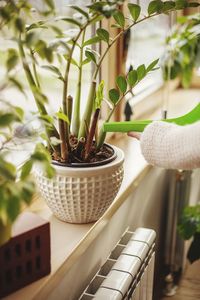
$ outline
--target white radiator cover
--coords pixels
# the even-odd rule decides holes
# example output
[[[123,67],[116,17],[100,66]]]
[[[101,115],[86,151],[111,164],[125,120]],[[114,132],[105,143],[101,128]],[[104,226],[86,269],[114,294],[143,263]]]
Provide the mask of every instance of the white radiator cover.
[[[156,235],[155,231],[147,228],[139,228],[134,232],[126,231],[111,253],[109,257],[105,263],[94,277],[82,295],[78,300],[88,300],[92,299],[103,300],[120,300],[124,299],[131,300],[152,300],[153,292],[153,282],[154,270],[155,252],[154,248]]]

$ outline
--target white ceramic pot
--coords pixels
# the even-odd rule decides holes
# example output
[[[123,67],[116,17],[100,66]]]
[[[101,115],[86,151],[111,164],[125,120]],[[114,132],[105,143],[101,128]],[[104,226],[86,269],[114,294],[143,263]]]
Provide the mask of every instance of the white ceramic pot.
[[[93,222],[99,219],[110,205],[114,199],[121,185],[123,178],[123,167],[124,155],[122,150],[116,147],[112,146],[116,152],[117,156],[113,161],[105,165],[93,167],[76,168],[63,166],[54,165],[56,172],[55,176],[51,179],[49,179],[43,175],[43,171],[39,168],[36,168],[35,173],[36,182],[47,204],[57,218],[63,221],[71,223],[86,223]]]

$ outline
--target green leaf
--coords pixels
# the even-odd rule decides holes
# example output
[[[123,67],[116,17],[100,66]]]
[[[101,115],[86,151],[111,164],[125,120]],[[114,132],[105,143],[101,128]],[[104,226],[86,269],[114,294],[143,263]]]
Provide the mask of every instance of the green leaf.
[[[200,3],[196,2],[189,2],[188,5],[188,7],[199,7],[200,5]]]
[[[96,64],[96,58],[94,54],[95,53],[90,52],[92,51],[86,50],[85,52],[85,56]]]
[[[116,104],[119,99],[120,95],[119,91],[118,90],[113,88],[114,89],[109,90],[109,98],[114,105]]]
[[[92,61],[88,58],[87,58],[83,60],[82,65],[82,66]]]
[[[26,36],[26,44],[29,48],[35,45],[38,40],[38,34],[35,33],[37,32],[31,32],[33,31],[29,32],[28,32]]]
[[[139,5],[130,3],[129,2],[128,7],[129,11],[132,17],[135,22],[137,21],[140,15],[141,9],[141,7]]]
[[[140,81],[145,77],[146,73],[146,69],[144,64],[140,65],[137,69],[137,73],[138,81]]]
[[[95,44],[101,41],[100,37],[98,36],[94,36],[94,37],[84,42],[83,46],[85,47],[86,46],[90,45]]]
[[[45,21],[39,21],[34,23],[33,23],[27,26],[26,25],[26,29],[27,33],[28,31],[33,29],[44,28],[44,29],[49,27],[45,26],[44,27]]]
[[[154,0],[156,1],[152,1],[149,3],[148,10],[148,14],[151,15],[155,13],[157,13],[161,11],[163,6],[163,2],[160,0]]]
[[[42,152],[38,152],[40,151],[36,152],[33,154],[32,154],[31,158],[36,161],[43,162],[47,160],[46,154]]]
[[[8,180],[15,181],[16,177],[16,167],[12,164],[8,162],[1,158],[0,159],[0,176]]]
[[[55,9],[55,5],[53,0],[44,0],[44,1],[50,9],[54,10]]]
[[[76,20],[72,18],[66,17],[58,17],[54,20],[57,21],[63,21],[77,26],[80,27],[82,26],[82,24]]]
[[[57,26],[53,25],[48,25],[58,36],[62,36],[63,35],[63,31]]]
[[[12,113],[0,113],[0,128],[6,127],[10,126],[11,123],[19,119],[16,118],[16,115]]]
[[[22,121],[24,116],[24,112],[22,108],[18,106],[13,106],[13,108],[16,114],[17,118],[21,121]]]
[[[118,25],[122,28],[124,28],[125,24],[125,18],[122,12],[120,11],[118,11],[114,13],[113,16]]]
[[[173,1],[166,1],[163,3],[163,7],[162,11],[165,12],[170,11],[170,10],[175,8],[175,2]]]
[[[21,190],[21,194],[20,196],[26,204],[30,204],[32,199],[32,197],[35,192],[35,186],[34,182],[30,181],[24,181]]]
[[[19,214],[20,212],[20,200],[19,196],[15,195],[13,195],[11,194],[8,199],[7,208],[7,212],[9,216],[9,220],[10,218],[11,222],[13,222]]]
[[[118,87],[122,93],[123,94],[126,92],[127,88],[127,84],[126,80],[124,76],[119,76],[116,78],[116,82]]]
[[[96,32],[99,38],[107,43],[109,43],[109,32],[106,30],[102,28],[98,28]]]
[[[19,59],[18,54],[16,50],[12,48],[8,49],[8,55],[6,63],[6,65],[8,72],[12,70],[17,64]]]
[[[154,60],[152,63],[150,63],[146,70],[146,73],[150,72],[151,71],[152,71],[159,61],[159,59]]]
[[[15,77],[9,76],[8,78],[9,82],[15,86],[19,91],[25,95],[25,93],[22,85]]]
[[[24,163],[22,167],[21,172],[20,178],[23,180],[26,179],[29,175],[31,171],[33,165],[33,161],[32,160],[28,160],[28,161]]]
[[[87,12],[82,9],[78,6],[77,6],[71,5],[73,6],[69,6],[74,9],[84,16],[88,19],[89,19],[89,16]]]
[[[71,58],[71,63],[77,67],[79,68],[79,65],[77,61],[73,58]]]
[[[25,24],[23,19],[19,17],[18,16],[15,20],[15,28],[21,33],[23,33],[25,29]]]
[[[64,79],[60,71],[56,66],[50,65],[45,65],[41,67],[52,72],[57,75],[58,75],[58,77],[62,79],[63,82],[64,80]]]
[[[133,87],[136,83],[138,78],[137,73],[137,71],[135,70],[133,70],[129,72],[127,78],[128,84],[129,82],[130,87]]]
[[[175,7],[177,10],[187,8],[188,6],[188,1],[186,0],[176,0],[175,3]]]
[[[70,124],[70,122],[68,116],[62,112],[58,112],[57,114],[56,112],[56,116],[59,117],[57,118],[64,121],[69,124]]]

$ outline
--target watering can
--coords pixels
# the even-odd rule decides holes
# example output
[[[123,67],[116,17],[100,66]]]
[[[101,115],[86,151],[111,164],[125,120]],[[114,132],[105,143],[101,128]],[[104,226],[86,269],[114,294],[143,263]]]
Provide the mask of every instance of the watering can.
[[[142,132],[148,124],[149,124],[154,121],[152,120],[131,120],[133,121],[115,122],[105,122],[103,126],[103,131],[106,132],[129,132],[131,131]],[[183,126],[188,124],[192,124],[198,121],[200,121],[200,103],[198,103],[196,107],[188,113],[182,116],[176,118],[166,119],[160,120],[165,122],[174,123]]]

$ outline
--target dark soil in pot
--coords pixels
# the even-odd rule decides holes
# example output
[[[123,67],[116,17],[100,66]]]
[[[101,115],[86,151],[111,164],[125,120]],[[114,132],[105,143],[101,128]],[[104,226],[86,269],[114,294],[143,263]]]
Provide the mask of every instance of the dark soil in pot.
[[[85,160],[84,154],[85,148],[84,150],[84,145],[81,145],[77,143],[77,138],[76,140],[75,138],[70,140],[70,142],[71,150],[69,154],[69,158],[68,162],[66,162],[62,161],[60,157],[52,157],[53,159],[53,164],[62,166],[75,167],[93,167],[97,166],[104,165],[112,161],[116,158],[116,153],[113,147],[107,144],[103,144],[101,148],[97,151],[94,143],[92,147],[91,147],[89,156]]]

